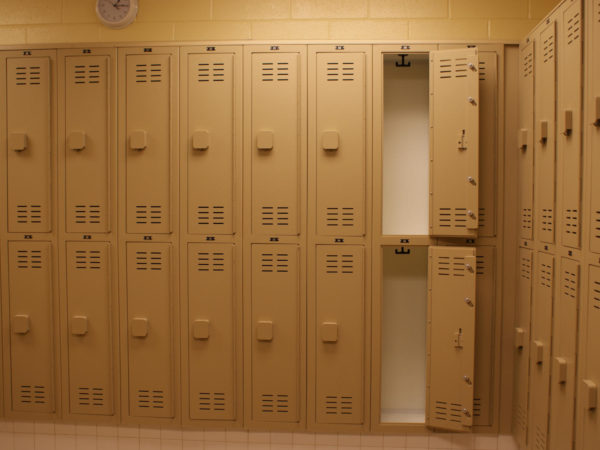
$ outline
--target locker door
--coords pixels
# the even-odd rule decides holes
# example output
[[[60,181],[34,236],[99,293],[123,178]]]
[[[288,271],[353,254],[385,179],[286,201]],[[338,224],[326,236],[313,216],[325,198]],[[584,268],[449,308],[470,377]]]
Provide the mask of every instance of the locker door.
[[[113,382],[114,369],[113,358],[113,335],[110,269],[110,248],[108,243],[92,243],[66,242],[67,270],[67,305],[66,330],[68,334],[68,369],[70,412],[78,414],[92,414],[109,415],[113,414],[114,387]]]
[[[554,317],[552,343],[550,402],[550,412],[548,450],[566,450],[572,448],[575,410],[576,362],[578,321],[579,285],[579,263],[571,259],[561,258],[559,294],[554,303]]]
[[[519,85],[519,129],[518,133],[519,157],[518,169],[519,173],[519,201],[520,219],[519,236],[523,239],[533,239],[533,207],[534,197],[533,190],[534,168],[534,54],[534,41],[520,48]]]
[[[589,82],[588,98],[586,104],[591,114],[588,121],[593,124],[590,128],[588,136],[590,137],[589,149],[600,149],[600,59],[597,55],[600,44],[600,4],[599,0],[593,2],[593,19],[589,21],[590,25],[588,36],[590,37],[589,42],[590,48],[595,50],[588,53],[588,58],[585,63],[590,65],[589,74]],[[593,252],[600,253],[600,177],[591,175],[590,179],[591,187],[590,222],[589,226],[590,234],[590,248]],[[600,173],[600,152],[591,150],[591,173],[596,174]]]
[[[537,237],[543,242],[554,243],[555,211],[555,176],[556,141],[555,110],[556,92],[555,88],[556,78],[556,43],[555,22],[553,22],[542,30],[537,44],[538,48],[536,56],[535,99],[535,157],[536,217],[535,221]]]
[[[473,423],[474,408],[473,395],[475,347],[476,297],[476,252],[475,248],[455,247],[429,247],[429,266],[428,287],[429,293],[428,326],[427,400],[426,421],[428,426],[439,429],[454,430],[470,430]]]
[[[285,235],[295,235],[299,233],[300,165],[300,107],[301,97],[300,56],[296,53],[253,53],[251,58],[251,122],[251,144],[252,230],[254,234]]]
[[[8,242],[9,262],[9,305],[10,327],[10,367],[12,402],[12,411],[50,413],[55,411],[54,368],[56,363],[54,343],[55,337],[53,289],[52,285],[51,246],[49,242],[15,242]]]
[[[187,64],[188,77],[187,116],[187,208],[188,232],[202,234],[233,234],[233,223],[234,117],[234,54],[189,54]]]
[[[127,243],[127,304],[129,391],[129,415],[140,417],[173,417],[174,413],[173,403],[174,387],[174,365],[173,310],[171,295],[171,243]]]
[[[169,233],[171,229],[171,210],[170,199],[172,194],[171,165],[172,139],[171,130],[173,119],[171,115],[171,85],[174,81],[171,74],[171,55],[149,54],[147,55],[126,55],[126,133],[127,137],[126,164],[126,227],[128,233]]]
[[[52,121],[51,94],[52,90],[51,63],[47,56],[37,58],[7,58],[6,68],[7,72],[6,122],[7,130],[7,140],[8,232],[48,232],[51,228],[51,211]]]
[[[234,293],[235,287],[234,245],[188,244],[188,283],[189,287],[188,318],[189,373],[188,374],[190,406],[189,414],[192,419],[234,419],[236,402],[235,381],[235,339],[236,331],[235,314]]]
[[[478,227],[479,153],[479,62],[477,49],[460,49],[431,52],[430,81],[432,88],[432,106],[430,110],[431,137],[430,216],[430,230],[432,235],[455,236],[476,236]]]
[[[361,236],[365,234],[366,172],[366,55],[362,53],[331,53],[323,52],[316,55],[316,85],[316,135],[312,137],[316,141],[316,231],[318,235],[331,236]]]
[[[66,232],[108,232],[110,217],[109,191],[111,150],[110,133],[110,90],[110,58],[106,56],[70,56],[65,58],[65,135],[64,150],[65,154],[66,220]]]
[[[531,333],[529,395],[529,418],[528,441],[531,448],[545,450],[547,445],[551,363],[551,340],[554,270],[554,258],[551,254],[537,253],[531,317]]]
[[[252,248],[252,267],[251,334],[252,420],[264,421],[295,422],[299,421],[300,363],[301,346],[299,282],[299,250],[297,245],[255,244]]]
[[[365,251],[363,246],[351,245],[318,245],[316,252],[316,329],[312,331],[316,336],[315,386],[316,422],[320,424],[362,424],[364,418],[365,334]]]
[[[514,388],[512,426],[513,435],[521,448],[526,448],[527,442],[528,414],[529,372],[530,332],[532,288],[533,266],[533,251],[529,249],[519,248],[519,272],[515,319],[515,328],[514,335],[515,345]]]

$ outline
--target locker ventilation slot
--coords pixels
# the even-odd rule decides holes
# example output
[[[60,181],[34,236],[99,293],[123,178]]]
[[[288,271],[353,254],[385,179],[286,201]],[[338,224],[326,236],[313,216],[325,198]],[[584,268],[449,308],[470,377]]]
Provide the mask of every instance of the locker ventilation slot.
[[[516,426],[521,432],[525,432],[527,425],[527,416],[526,411],[517,403],[513,409],[513,422]]]
[[[101,205],[77,205],[74,207],[75,215],[75,223],[80,224],[101,224]]]
[[[353,397],[346,395],[327,395],[324,400],[325,404],[325,413],[329,415],[349,415],[353,414]]]
[[[487,218],[487,211],[485,207],[480,207],[479,210],[478,225],[480,229],[482,229],[486,226]]]
[[[573,235],[579,235],[579,213],[578,209],[565,209],[563,215],[563,220],[565,227],[565,233]]]
[[[553,231],[554,221],[553,209],[542,209],[542,231],[552,232]]]
[[[527,52],[523,57],[522,65],[523,73],[523,77],[525,78],[529,77],[533,75],[533,53],[531,52]]]
[[[326,216],[327,226],[331,227],[348,226],[354,226],[355,212],[353,207],[327,207],[326,210]]]
[[[544,287],[552,288],[552,266],[541,263],[540,278],[540,285]]]
[[[101,252],[97,250],[76,250],[75,253],[75,261],[74,261],[76,269],[101,269],[102,265]]]
[[[476,417],[480,417],[481,415],[482,404],[480,403],[482,402],[481,398],[474,398],[473,401],[473,416]]]
[[[568,19],[567,36],[567,45],[570,45],[581,38],[581,19],[580,14],[581,13],[577,12]]]
[[[42,260],[42,254],[41,250],[17,250],[17,268],[22,269],[43,269]]]
[[[598,281],[594,281],[593,284],[593,298],[592,307],[597,310],[600,310],[600,282]]]
[[[286,414],[290,412],[289,403],[289,396],[286,394],[261,394],[261,412],[271,414]]]
[[[197,206],[197,225],[225,225],[225,206],[216,206]]]
[[[48,395],[45,386],[41,385],[21,385],[19,392],[19,403],[27,405],[40,404],[46,404],[48,401]]]
[[[554,59],[554,52],[555,40],[554,35],[550,35],[543,43],[543,59],[544,63],[550,62],[550,61]]]
[[[521,213],[521,228],[524,230],[531,230],[532,228],[532,212],[531,208],[522,208]]]
[[[197,270],[207,272],[221,272],[225,271],[225,258],[224,253],[220,252],[197,252]]]
[[[100,66],[96,64],[92,65],[76,65],[73,72],[73,81],[75,85],[90,84],[99,84],[101,80],[101,75]]]
[[[158,205],[135,205],[136,224],[162,224],[162,206]]]
[[[145,251],[136,251],[136,270],[162,270],[163,259],[162,252],[158,251],[153,251],[149,252]]]
[[[535,439],[535,450],[546,450],[546,434],[544,430],[542,430],[540,426],[536,426]]]
[[[468,68],[468,63],[467,58],[458,58],[454,59],[440,59],[439,79],[463,78],[467,78]]]
[[[275,272],[280,273],[287,273],[289,270],[289,255],[286,253],[262,253],[261,256],[261,272],[271,273]]]
[[[215,62],[211,63],[199,63],[197,66],[197,82],[221,82],[225,81],[225,77],[226,73],[225,68],[225,63],[221,62]]]
[[[437,274],[441,276],[464,277],[466,272],[465,261],[464,257],[458,257],[438,256],[436,263],[437,269]]]
[[[165,407],[165,396],[163,390],[153,390],[137,389],[137,403],[138,407],[142,408],[146,408],[161,409]]]
[[[461,403],[451,403],[440,401],[436,401],[436,404],[434,414],[435,419],[440,420],[452,422],[461,423],[462,413],[463,408]]]
[[[479,79],[480,81],[484,81],[486,80],[487,70],[487,66],[485,61],[479,61]]]
[[[136,64],[136,73],[135,77],[136,83],[158,83],[162,82],[163,78],[163,65],[159,63],[155,63],[151,64]]]
[[[577,294],[577,286],[578,282],[577,278],[577,274],[566,270],[563,272],[562,295],[576,300]]]
[[[467,208],[438,208],[438,221],[440,227],[449,228],[453,227],[456,228],[466,228],[467,220]]]
[[[327,70],[326,77],[327,81],[355,81],[355,69],[354,62],[327,62]]]
[[[520,270],[520,274],[521,278],[523,278],[529,280],[531,279],[531,259],[522,257],[520,262],[521,264]]]
[[[488,269],[489,271],[488,262],[484,255],[477,255],[476,258],[476,274],[479,276],[483,276],[487,275]]]
[[[598,210],[593,212],[593,221],[592,238],[596,239],[600,239],[600,210]]]
[[[22,86],[41,85],[41,67],[37,66],[23,66],[16,68],[15,77],[15,84],[18,86]]]
[[[261,225],[266,226],[289,226],[289,206],[262,206],[261,211]]]
[[[262,81],[270,82],[275,81],[289,81],[289,62],[279,62],[275,63],[271,62],[263,62],[262,65],[261,72],[262,78],[261,76]]]
[[[77,390],[77,401],[80,406],[103,407],[105,404],[105,393],[104,388],[96,387],[91,388],[89,387],[79,387]]]
[[[354,273],[354,256],[351,254],[326,254],[326,273],[331,274],[350,274]]]
[[[42,223],[42,213],[43,209],[41,205],[25,204],[16,205],[17,223],[24,224],[38,224]]]
[[[226,407],[226,398],[225,393],[214,393],[202,392],[198,394],[198,410],[203,411],[225,411]]]

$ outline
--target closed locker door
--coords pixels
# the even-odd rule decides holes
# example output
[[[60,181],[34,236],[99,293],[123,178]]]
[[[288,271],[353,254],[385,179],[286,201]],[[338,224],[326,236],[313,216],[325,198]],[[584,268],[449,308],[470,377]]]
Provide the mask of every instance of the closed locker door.
[[[556,109],[555,105],[556,99],[556,24],[553,22],[542,30],[536,45],[535,108],[535,183],[536,189],[535,193],[536,211],[535,225],[537,238],[546,243],[553,243],[555,238],[555,207],[556,149],[556,124],[555,119]]]
[[[577,333],[578,327],[579,281],[580,266],[578,262],[563,257],[560,262],[560,282],[558,295],[554,301],[552,346],[549,431],[548,450],[567,450],[572,448],[575,410]]]
[[[171,85],[174,81],[171,72],[171,55],[150,54],[146,55],[136,55],[128,54],[126,58],[126,133],[127,143],[125,168],[126,174],[126,232],[131,233],[169,233],[171,229],[171,208],[170,201],[172,193],[171,166],[173,116],[172,111]]]
[[[10,368],[12,403],[12,411],[50,413],[55,411],[54,373],[56,361],[55,346],[54,300],[52,283],[51,246],[50,242],[20,242],[14,241],[8,243],[9,261],[9,281],[10,349]]]
[[[65,176],[66,228],[67,232],[108,232],[110,219],[109,191],[111,152],[110,128],[111,120],[110,112],[111,72],[109,56],[67,56],[65,60],[65,136],[64,148],[65,156]]]
[[[90,414],[109,415],[113,414],[114,385],[113,324],[111,319],[113,309],[111,293],[110,243],[94,243],[66,242],[67,272],[67,301],[68,369],[70,412],[77,414]]]
[[[171,243],[127,243],[127,320],[128,334],[127,338],[129,397],[129,415],[136,417],[174,417],[174,350],[175,342],[173,334],[173,308],[171,294]]]
[[[316,73],[310,75],[316,77],[316,135],[311,138],[316,140],[316,234],[326,236],[361,236],[365,234],[366,173],[366,125],[367,110],[366,57],[365,53],[333,53],[323,52],[316,54]]]
[[[476,296],[476,252],[475,248],[455,247],[429,247],[429,269],[428,284],[429,294],[427,356],[427,397],[426,424],[431,427],[448,430],[467,431],[473,426],[474,406],[474,370],[475,352]]]
[[[192,419],[234,419],[236,402],[235,381],[235,372],[242,369],[235,366],[235,337],[240,324],[236,324],[236,310],[234,301],[235,277],[234,246],[230,244],[188,244],[188,321],[189,371],[188,376],[190,409],[189,414]]]
[[[531,335],[529,391],[529,414],[528,445],[535,450],[545,450],[547,445],[548,429],[549,404],[551,366],[551,342],[554,272],[554,256],[540,252],[536,256],[535,277],[533,287],[533,297],[531,315]]]
[[[600,20],[596,19],[600,16],[600,1],[596,0],[593,3],[593,19],[589,21],[590,25],[589,30],[586,36],[589,36],[589,46],[595,50],[589,52],[586,62],[589,67],[588,72],[590,81],[586,103],[589,113],[587,122],[592,122],[588,125],[590,141],[588,145],[591,150],[591,174],[597,174],[600,170],[600,153],[593,150],[600,148],[600,59],[597,55],[600,48]],[[600,177],[591,175],[590,179],[591,189],[591,205],[589,230],[590,232],[590,250],[600,254]]]
[[[187,224],[189,233],[208,234],[230,234],[234,232],[233,221],[234,125],[234,54],[189,54],[187,61],[187,140],[186,144],[187,158]]]
[[[250,324],[251,334],[252,420],[258,421],[298,422],[300,406],[300,357],[301,347],[299,279],[299,250],[297,245],[255,244],[252,248],[252,291]]]
[[[533,189],[534,167],[534,63],[534,45],[533,41],[520,48],[519,85],[519,119],[518,142],[519,150],[518,177],[520,218],[519,223],[519,237],[523,239],[533,239],[533,204],[534,198]]]
[[[252,198],[251,202],[252,228],[253,234],[270,235],[297,235],[299,230],[300,167],[301,75],[300,55],[296,53],[253,53],[251,57],[251,180]]]
[[[365,334],[365,251],[363,246],[349,245],[318,245],[316,251],[316,329],[311,331],[315,336],[316,349],[315,374],[315,390],[316,420],[317,424],[362,424],[364,419]]]
[[[477,49],[461,49],[431,52],[430,85],[432,89],[432,106],[430,110],[431,143],[430,186],[430,233],[434,235],[453,236],[476,236],[478,231],[479,191],[479,61]]]
[[[51,230],[52,140],[51,127],[53,123],[51,101],[52,83],[50,58],[45,57],[37,58],[7,58],[6,69],[7,90],[6,103],[7,148],[8,232],[47,232]]]

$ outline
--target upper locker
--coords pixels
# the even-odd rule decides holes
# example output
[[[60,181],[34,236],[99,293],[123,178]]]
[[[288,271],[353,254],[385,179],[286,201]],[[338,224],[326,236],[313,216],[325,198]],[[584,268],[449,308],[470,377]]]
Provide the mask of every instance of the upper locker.
[[[593,14],[588,14],[589,24],[587,28],[587,44],[591,50],[587,52],[588,80],[589,80],[588,93],[585,105],[588,111],[586,119],[586,125],[589,141],[587,149],[590,153],[591,169],[591,174],[598,174],[600,169],[600,153],[592,150],[600,148],[600,58],[597,56],[600,48],[600,1],[596,0],[593,4]],[[600,253],[600,176],[590,176],[591,190],[589,223],[590,243],[590,250],[596,253]]]
[[[432,98],[430,112],[431,133],[430,220],[430,234],[442,236],[461,236],[476,237],[479,224],[478,216],[479,166],[479,64],[477,49],[458,49],[431,52],[430,78]]]

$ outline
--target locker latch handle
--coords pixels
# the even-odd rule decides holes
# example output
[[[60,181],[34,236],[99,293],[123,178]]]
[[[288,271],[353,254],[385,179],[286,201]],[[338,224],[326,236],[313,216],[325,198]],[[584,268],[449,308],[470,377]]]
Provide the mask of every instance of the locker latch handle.
[[[24,151],[27,147],[28,140],[26,133],[10,133],[8,136],[8,148],[13,151],[20,152]]]
[[[600,127],[600,97],[596,97],[595,100],[595,111],[594,126],[599,127]]]
[[[75,336],[83,336],[87,334],[88,330],[88,320],[86,316],[73,316],[70,323],[71,329],[71,334]]]
[[[207,340],[209,337],[209,333],[210,321],[205,319],[195,320],[192,326],[192,334],[194,339],[199,340]]]
[[[520,129],[518,137],[518,146],[520,150],[526,150],[528,145],[527,143],[528,141],[528,129]]]
[[[74,131],[69,134],[69,136],[67,141],[67,145],[70,150],[80,151],[84,149],[86,145],[86,135],[84,131]]]
[[[522,328],[518,327],[516,328],[515,329],[515,338],[514,336],[515,341],[515,345],[516,349],[520,349],[519,350],[524,348],[525,338],[525,330]]]
[[[546,144],[548,139],[548,121],[544,120],[540,120],[540,141],[538,141],[542,144]]]
[[[555,364],[554,372],[556,380],[560,384],[564,384],[567,380],[567,362],[565,358],[559,357],[554,357],[554,366]]]
[[[459,330],[453,333],[453,346],[456,348],[463,348],[463,340],[462,329],[459,329]]]
[[[597,408],[598,400],[598,389],[597,384],[592,381],[587,379],[582,380],[583,386],[583,406],[585,410],[593,410]]]
[[[337,151],[339,148],[339,135],[337,131],[326,131],[322,133],[321,141],[321,145],[323,150],[328,151]]]
[[[148,319],[146,318],[137,317],[132,319],[131,324],[131,333],[133,337],[144,338],[148,335]]]
[[[563,135],[565,136],[569,136],[572,134],[573,126],[573,111],[571,110],[565,110],[564,113],[564,128]]]
[[[193,134],[192,139],[192,145],[193,149],[198,150],[208,150],[210,143],[210,136],[208,131],[200,130],[202,131],[197,131]]]
[[[338,326],[337,322],[323,322],[321,325],[321,336],[322,342],[329,343],[333,343],[337,342],[338,338]]]
[[[457,143],[458,150],[463,151],[467,150],[467,142],[466,131],[467,130],[463,129],[458,133],[458,145]]]
[[[147,132],[144,130],[135,130],[131,132],[129,140],[130,148],[134,150],[144,150],[147,146]]]
[[[12,326],[13,332],[16,334],[22,334],[24,335],[28,333],[30,329],[30,320],[28,315],[16,315],[13,317]]]
[[[533,354],[534,362],[537,364],[542,364],[544,359],[544,343],[538,340],[534,340],[533,343]]]
[[[274,137],[272,131],[259,131],[256,136],[256,146],[258,150],[272,150],[274,146]]]
[[[273,321],[258,321],[256,325],[256,337],[258,341],[266,341],[268,342],[273,340]]]

